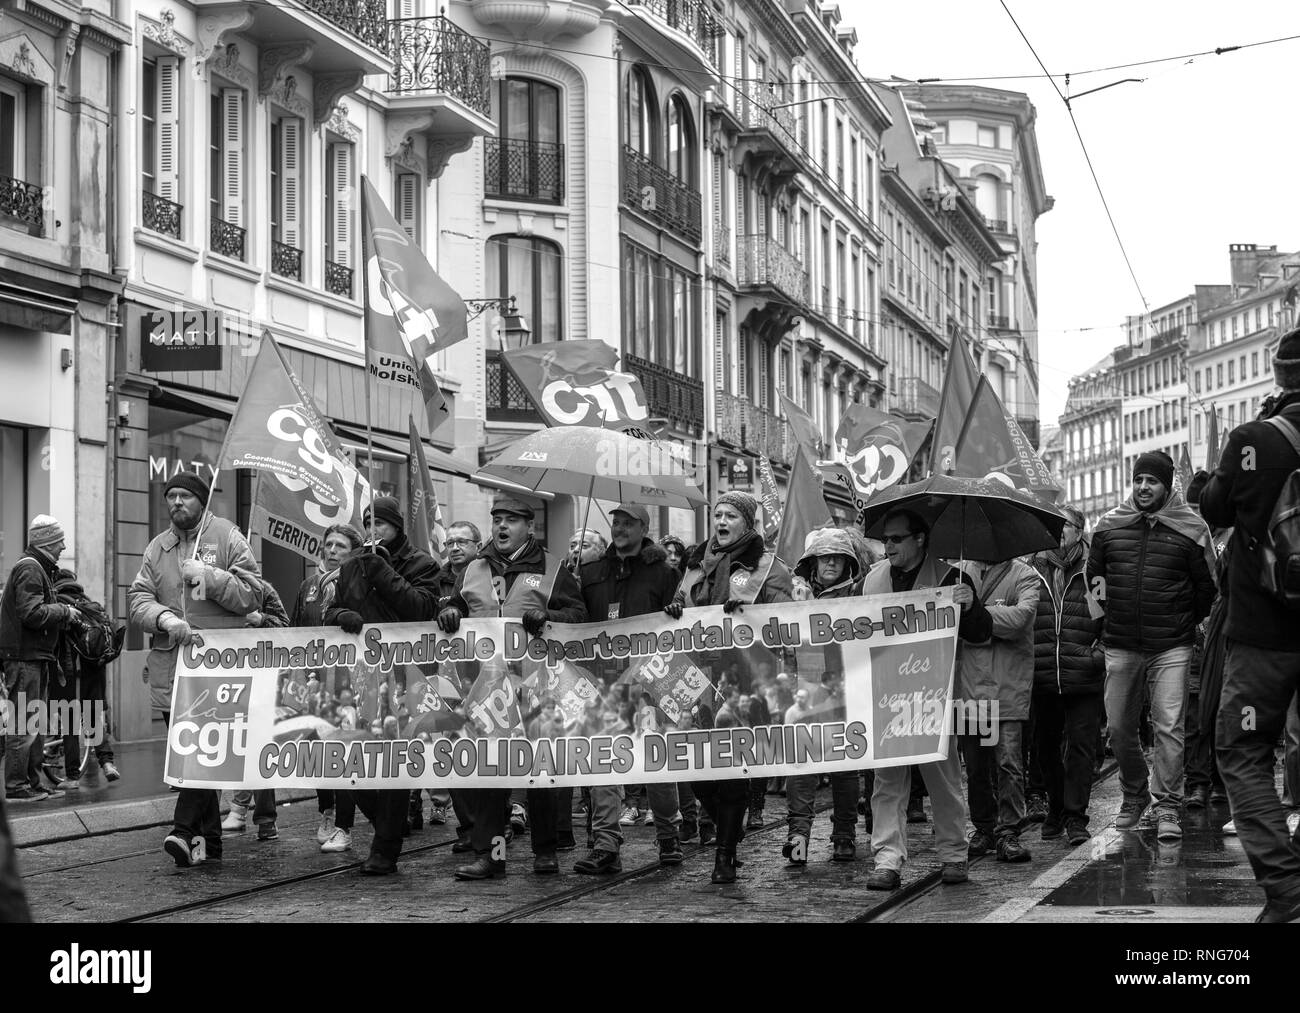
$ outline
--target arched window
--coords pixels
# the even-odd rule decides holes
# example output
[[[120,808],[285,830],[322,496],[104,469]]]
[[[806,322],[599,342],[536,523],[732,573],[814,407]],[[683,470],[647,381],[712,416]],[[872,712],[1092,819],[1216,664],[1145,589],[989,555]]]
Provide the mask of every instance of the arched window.
[[[488,140],[485,163],[487,196],[558,203],[563,200],[564,163],[560,116],[560,90],[555,85],[522,77],[506,77],[501,81],[498,103],[499,136]]]
[[[666,134],[666,158],[668,170],[677,178],[687,184],[694,184],[695,152],[693,125],[689,109],[683,97],[679,94],[674,94],[669,101],[667,111]]]
[[[629,73],[627,86],[625,119],[626,143],[646,158],[652,160],[656,158],[657,106],[653,85],[647,72],[642,67],[634,66]]]
[[[559,246],[546,240],[516,235],[502,235],[490,238],[486,245],[486,279],[489,296],[505,298],[513,296],[530,329],[533,342],[549,342],[564,338],[562,320],[562,252]]]

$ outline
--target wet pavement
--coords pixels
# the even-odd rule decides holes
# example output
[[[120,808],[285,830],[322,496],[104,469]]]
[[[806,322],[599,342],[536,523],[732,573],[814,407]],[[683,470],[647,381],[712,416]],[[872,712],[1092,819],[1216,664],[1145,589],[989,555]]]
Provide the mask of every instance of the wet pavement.
[[[115,744],[114,762],[122,776],[117,782],[109,783],[104,778],[103,786],[95,789],[80,788],[66,791],[39,802],[7,802],[6,807],[8,818],[15,822],[29,817],[102,803],[113,803],[168,797],[169,789],[161,777],[167,747],[164,739],[140,742]]]

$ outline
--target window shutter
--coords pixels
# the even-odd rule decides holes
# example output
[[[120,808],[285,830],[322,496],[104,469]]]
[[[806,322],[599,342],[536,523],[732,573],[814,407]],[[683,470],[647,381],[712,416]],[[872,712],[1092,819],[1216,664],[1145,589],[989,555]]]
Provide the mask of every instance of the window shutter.
[[[736,213],[735,219],[737,236],[748,235],[745,213],[745,201],[748,184],[746,177],[742,175],[738,175],[735,195]]]
[[[758,235],[766,237],[768,235],[769,205],[769,199],[766,194],[760,193],[758,197],[756,214],[757,218],[755,231]]]
[[[301,121],[296,118],[286,118],[281,121],[281,154],[282,164],[280,168],[282,223],[281,231],[285,245],[302,250],[300,197]]]
[[[332,205],[335,217],[331,223],[333,252],[336,264],[350,268],[353,264],[351,243],[353,234],[352,223],[352,175],[353,149],[351,144],[343,142],[334,142],[330,145],[333,158],[333,183],[334,191]]]
[[[712,161],[713,201],[713,221],[715,226],[721,226],[723,222],[723,201],[724,197],[723,184],[723,160],[721,155],[714,154]]]
[[[779,391],[788,396],[790,392],[788,388],[789,380],[788,372],[789,358],[789,351],[784,349],[780,352],[778,382]]]
[[[221,90],[221,112],[222,116],[221,153],[223,171],[222,190],[220,197],[223,220],[232,225],[244,227],[244,187],[243,174],[245,141],[243,93],[241,89],[226,88]]]
[[[737,355],[738,375],[737,392],[740,397],[747,397],[749,393],[748,336],[743,330],[738,334],[737,347]]]
[[[156,192],[161,198],[179,204],[179,125],[180,89],[179,57],[170,56],[157,58],[157,163]]]
[[[418,17],[416,0],[399,0],[397,5],[398,9],[398,17],[404,19]]]
[[[412,243],[418,243],[418,217],[417,213],[418,199],[418,177],[413,173],[400,173],[397,178],[396,218]]]
[[[721,314],[715,315],[714,356],[714,387],[717,391],[724,392],[729,391],[729,379],[725,374],[724,342],[728,339],[725,332],[726,316]]]
[[[758,381],[759,387],[757,404],[766,409],[769,403],[769,364],[770,352],[760,341],[758,362],[759,370]]]

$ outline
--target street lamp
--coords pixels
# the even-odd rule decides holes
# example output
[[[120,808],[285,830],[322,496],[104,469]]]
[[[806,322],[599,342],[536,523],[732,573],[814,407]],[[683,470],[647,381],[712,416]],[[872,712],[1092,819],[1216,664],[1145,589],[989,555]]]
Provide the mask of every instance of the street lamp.
[[[500,322],[498,333],[503,351],[506,347],[520,348],[529,343],[532,332],[516,305],[515,296],[468,299],[463,300],[468,308],[467,322],[475,319],[491,308],[498,309]]]

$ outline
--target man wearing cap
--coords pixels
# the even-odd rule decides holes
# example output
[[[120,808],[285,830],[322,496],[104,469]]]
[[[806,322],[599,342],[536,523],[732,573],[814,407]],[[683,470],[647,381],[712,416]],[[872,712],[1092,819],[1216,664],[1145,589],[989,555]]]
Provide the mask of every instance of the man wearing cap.
[[[518,617],[529,637],[541,636],[547,622],[582,623],[589,617],[576,581],[562,556],[550,556],[534,536],[534,510],[515,497],[498,496],[491,510],[492,528],[488,544],[461,574],[457,589],[438,617],[439,627],[448,634],[456,633],[463,617]],[[488,879],[505,874],[504,850],[506,815],[510,788],[466,790],[466,800],[473,822],[469,837],[477,860],[455,871],[460,880]],[[527,794],[532,826],[531,837],[536,874],[558,874],[557,843],[557,791],[553,789],[529,789]],[[496,734],[509,734],[512,729],[496,729]]]
[[[677,571],[667,560],[667,551],[648,537],[649,513],[643,505],[621,504],[610,513],[611,544],[603,556],[581,566],[582,593],[589,617],[594,621],[615,620],[659,612],[673,600],[680,579]],[[575,871],[586,874],[613,874],[621,871],[620,852],[622,837],[619,825],[623,802],[623,788],[619,784],[591,788],[593,850],[589,856],[576,862]],[[678,790],[674,782],[646,784],[650,807],[653,812],[661,865],[679,865],[682,860]]]
[[[1116,829],[1135,830],[1152,801],[1158,838],[1173,842],[1183,837],[1179,815],[1183,800],[1184,710],[1187,678],[1196,626],[1208,615],[1216,593],[1213,576],[1214,551],[1209,530],[1199,514],[1171,492],[1175,465],[1169,455],[1156,451],[1140,455],[1134,465],[1132,496],[1099,519],[1088,557],[1086,577],[1089,593],[1104,610],[1101,640],[1105,653],[1106,675],[1104,694],[1108,733],[1119,768],[1124,801],[1115,822]],[[1150,777],[1138,735],[1144,693],[1149,693],[1155,742]]]
[[[153,538],[146,547],[140,568],[127,593],[130,623],[152,639],[143,677],[151,688],[152,707],[169,719],[177,653],[197,630],[243,628],[248,615],[262,607],[262,589],[255,578],[260,572],[248,542],[232,522],[207,512],[210,488],[197,474],[182,471],[168,481],[163,490],[171,522],[169,528]],[[164,840],[164,849],[182,868],[221,858],[219,794],[216,790],[181,788],[176,801],[173,832]]]
[[[1267,903],[1257,920],[1267,922],[1300,921],[1300,834],[1288,834],[1285,814],[1273,787],[1274,749],[1300,686],[1300,624],[1297,612],[1287,608],[1262,585],[1264,570],[1260,549],[1266,542],[1268,524],[1285,483],[1300,461],[1300,328],[1283,335],[1273,359],[1274,375],[1281,394],[1266,400],[1259,419],[1239,426],[1230,433],[1219,463],[1198,501],[1205,520],[1218,527],[1232,527],[1227,570],[1226,656],[1217,726],[1217,757],[1236,829]],[[1254,720],[1244,720],[1247,706]]]
[[[26,714],[25,702],[44,703],[53,680],[64,678],[57,661],[61,633],[80,615],[73,606],[60,603],[54,585],[58,559],[65,549],[65,534],[57,519],[47,515],[37,515],[29,527],[27,549],[11,569],[0,603],[0,657],[3,661],[4,691],[18,714]],[[42,787],[39,774],[44,750],[37,732],[11,733],[5,737],[6,797],[12,802],[45,800],[51,794]]]
[[[434,619],[438,604],[437,581],[439,561],[411,545],[404,532],[404,519],[397,499],[383,496],[375,498],[362,517],[370,542],[346,555],[340,567],[335,596],[325,613],[325,625],[337,625],[350,634],[359,634],[365,624],[422,622]],[[407,789],[362,790],[354,793],[355,803],[375,828],[370,853],[361,870],[362,875],[384,875],[396,872],[396,861],[401,849],[409,796]]]

